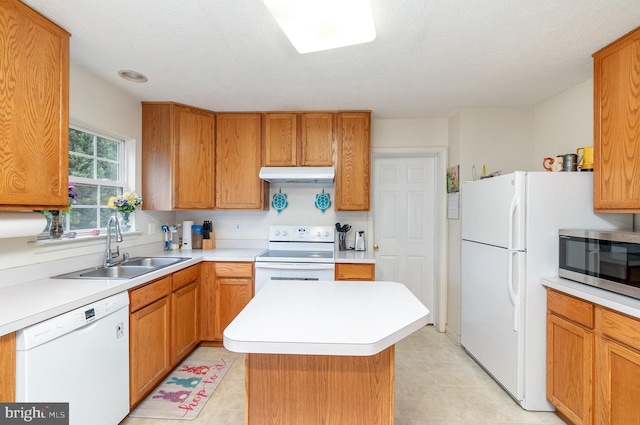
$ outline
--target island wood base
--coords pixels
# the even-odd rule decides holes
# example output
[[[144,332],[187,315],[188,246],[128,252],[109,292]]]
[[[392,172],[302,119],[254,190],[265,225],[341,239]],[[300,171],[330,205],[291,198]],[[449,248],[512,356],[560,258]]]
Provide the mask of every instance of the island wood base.
[[[292,355],[270,354],[246,354],[246,390],[247,394],[246,425],[339,425],[356,424],[379,425],[394,425],[394,345],[377,354],[369,356]]]

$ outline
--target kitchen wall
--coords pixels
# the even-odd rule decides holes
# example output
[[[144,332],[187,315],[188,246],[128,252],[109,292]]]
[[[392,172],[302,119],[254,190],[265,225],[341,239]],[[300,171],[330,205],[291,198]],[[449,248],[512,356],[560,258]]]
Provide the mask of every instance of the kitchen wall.
[[[175,212],[176,220],[180,224],[185,220],[192,220],[200,224],[204,220],[212,220],[217,247],[252,246],[265,246],[268,238],[268,229],[270,225],[323,225],[334,226],[336,222],[352,224],[352,230],[347,234],[348,239],[353,239],[357,230],[367,230],[370,214],[366,212],[335,212],[332,207],[335,200],[334,185],[286,183],[288,184],[269,184],[269,209],[265,211],[186,211]],[[288,206],[279,213],[270,206],[273,195],[281,190],[287,196]],[[324,212],[315,207],[316,195],[322,193],[323,190],[330,195],[332,206]]]
[[[460,165],[460,181],[474,180],[473,170],[475,166],[476,179],[480,177],[484,164],[488,173],[500,171],[504,174],[518,170],[533,170],[534,112],[529,108],[518,109],[483,109],[458,111],[449,118],[448,132],[449,136],[449,166]],[[448,253],[447,320],[446,331],[452,339],[459,342],[460,338],[460,284],[461,226],[460,220],[449,219],[448,224]],[[460,197],[460,212],[464,207],[464,199]]]
[[[487,172],[501,169],[503,173],[518,170],[543,171],[542,160],[546,157],[575,152],[577,147],[593,145],[593,80],[590,79],[548,100],[533,108],[516,110],[471,110],[459,111],[449,118],[449,165],[461,164],[460,175],[461,181],[473,179],[472,168],[474,165],[479,176],[483,164],[487,164]],[[456,341],[460,341],[460,271],[461,229],[459,220],[448,220],[448,261],[447,333]],[[464,208],[463,198],[460,209]],[[638,224],[637,214],[634,221]]]
[[[577,148],[584,146],[593,146],[593,79],[589,79],[583,83],[537,106],[534,110],[534,170],[543,171],[542,160],[546,157],[555,157],[562,154],[575,153]]]
[[[337,222],[353,225],[351,232],[347,235],[348,239],[354,238],[356,230],[364,230],[369,250],[372,246],[373,216],[372,212],[335,212],[332,207],[323,213],[314,206],[315,196],[324,190],[330,194],[333,203],[335,199],[333,185],[327,186],[315,184],[270,184],[269,189],[269,202],[280,189],[287,195],[288,207],[280,213],[270,207],[268,211],[228,211],[176,212],[176,221],[180,223],[185,220],[193,220],[200,223],[204,220],[212,220],[217,245],[232,246],[239,240],[241,244],[253,243],[258,244],[267,240],[269,225],[290,224],[333,225]],[[447,119],[428,119],[400,120],[372,119],[372,149],[381,148],[431,147],[446,146],[447,140]],[[241,230],[236,230],[238,223]]]
[[[141,187],[141,154],[141,105],[139,100],[114,87],[78,65],[71,63],[70,68],[70,121],[75,124],[126,139],[127,158],[136,158],[135,162],[128,162],[126,172],[134,177],[135,185],[127,189],[139,191]],[[100,261],[105,245],[105,237],[99,237],[83,242],[66,240],[62,242],[37,241],[34,237],[0,239],[0,270],[74,257],[89,255],[92,261]],[[162,235],[148,236],[146,233],[148,221],[160,222],[168,220],[174,213],[157,213],[137,212],[135,218],[139,229],[143,230],[142,234],[124,236],[125,240],[121,245],[124,249],[156,243],[161,246]],[[10,283],[4,280],[0,282],[0,287]],[[10,275],[4,272],[3,276]]]
[[[504,173],[516,170],[542,170],[541,162],[544,157],[572,152],[578,147],[593,144],[593,112],[592,79],[533,108],[518,109],[462,110],[444,119],[372,119],[372,149],[448,147],[448,166],[460,165],[460,180],[471,180],[474,165],[478,176],[484,163],[488,172],[500,170]],[[279,214],[273,208],[263,212],[233,211],[178,212],[157,212],[141,211],[136,213],[137,228],[143,232],[126,238],[122,245],[126,248],[161,246],[161,233],[151,236],[147,234],[148,223],[180,223],[184,220],[213,220],[218,247],[226,244],[259,245],[265,243],[269,224],[309,224],[332,225],[336,222],[352,224],[354,230],[367,229],[369,250],[372,245],[373,214],[369,212],[334,212],[332,208],[323,213],[314,207],[315,195],[322,191],[323,185],[289,185],[271,185],[269,199],[280,189],[288,195],[289,207]],[[139,101],[72,62],[70,84],[70,116],[73,123],[127,139],[130,153],[135,153],[136,162],[127,164],[128,172],[135,174],[135,186],[129,190],[141,190],[141,107]],[[0,270],[85,255],[91,258],[100,258],[104,248],[104,238],[85,242],[57,243],[35,242],[35,237],[0,239]],[[459,340],[460,294],[460,220],[448,220],[448,256],[447,331],[454,340]],[[334,202],[334,187],[323,187],[331,196]]]

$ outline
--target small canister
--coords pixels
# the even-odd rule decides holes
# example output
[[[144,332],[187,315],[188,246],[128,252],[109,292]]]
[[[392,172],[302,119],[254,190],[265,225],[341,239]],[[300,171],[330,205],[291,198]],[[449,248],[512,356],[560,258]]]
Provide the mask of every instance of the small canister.
[[[192,225],[191,229],[192,231],[192,249],[202,249],[203,233],[203,226],[201,225]]]
[[[561,171],[569,172],[578,171],[578,158],[577,154],[565,154],[567,155],[563,155],[562,170]]]

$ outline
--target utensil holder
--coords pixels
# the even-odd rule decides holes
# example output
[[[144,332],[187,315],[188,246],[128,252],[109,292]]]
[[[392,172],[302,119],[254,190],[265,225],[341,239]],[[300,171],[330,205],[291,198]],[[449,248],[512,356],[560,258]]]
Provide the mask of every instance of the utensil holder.
[[[346,238],[347,232],[338,232],[338,242],[339,250],[342,251],[347,250]]]

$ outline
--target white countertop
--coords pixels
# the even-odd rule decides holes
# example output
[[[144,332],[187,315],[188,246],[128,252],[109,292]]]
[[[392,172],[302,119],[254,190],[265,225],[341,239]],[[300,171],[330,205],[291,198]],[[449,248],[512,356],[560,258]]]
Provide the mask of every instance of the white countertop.
[[[402,284],[393,282],[323,281],[271,281],[256,295],[224,331],[224,346],[231,351],[245,353],[330,355],[370,356],[380,352],[427,324],[428,309]]]
[[[203,261],[253,262],[264,249],[216,249],[210,250],[160,251],[147,255],[157,257],[165,256],[180,257],[191,257],[191,259],[135,278],[123,280],[58,279],[45,278],[0,288],[0,336],[7,334],[115,294],[143,284]],[[21,268],[17,273],[28,273],[36,268],[48,267],[46,263]],[[99,265],[97,264],[87,264],[77,267],[77,270]]]
[[[543,278],[542,281],[543,285],[567,294],[577,297],[628,315],[640,319],[640,300],[630,297],[618,294],[605,290],[570,280],[557,277]]]
[[[375,257],[372,251],[364,251],[346,250],[342,251],[338,250],[334,250],[335,263],[360,263],[371,264],[375,263]]]

